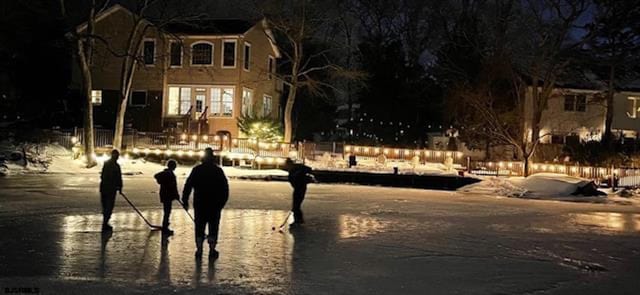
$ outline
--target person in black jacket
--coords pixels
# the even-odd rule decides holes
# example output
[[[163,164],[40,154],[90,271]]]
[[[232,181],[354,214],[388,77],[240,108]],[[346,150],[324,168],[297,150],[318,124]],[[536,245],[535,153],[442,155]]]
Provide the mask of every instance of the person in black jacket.
[[[170,221],[169,223],[172,207],[172,200],[179,200],[179,194],[177,188],[177,184],[176,177],[173,171],[177,168],[177,164],[175,160],[169,160],[167,163],[167,168],[164,170],[154,175],[157,182],[160,186],[160,201],[163,205],[163,211],[164,211],[162,227],[165,234],[170,235],[174,233],[169,228]]]
[[[313,179],[308,175],[311,173],[312,169],[306,165],[294,163],[290,158],[287,158],[284,168],[288,173],[288,180],[293,188],[292,203],[292,210],[294,217],[294,221],[293,225],[304,223],[303,213],[301,207],[304,200],[307,188],[307,184]]]
[[[123,185],[120,166],[117,162],[119,155],[119,151],[114,149],[111,153],[111,158],[104,162],[101,174],[100,190],[103,219],[102,231],[109,231],[113,228],[109,225],[109,221],[112,214],[115,203],[116,193],[118,192],[122,193],[122,189]]]
[[[201,164],[193,168],[192,172],[187,179],[184,188],[182,198],[183,205],[186,210],[189,206],[188,201],[192,190],[194,190],[194,196],[193,205],[195,213],[195,236],[197,249],[195,254],[198,259],[202,257],[202,248],[205,237],[205,228],[208,224],[208,234],[207,239],[210,248],[209,259],[216,259],[219,254],[216,249],[221,212],[227,202],[229,194],[228,181],[222,169],[215,162],[212,148],[207,148]]]

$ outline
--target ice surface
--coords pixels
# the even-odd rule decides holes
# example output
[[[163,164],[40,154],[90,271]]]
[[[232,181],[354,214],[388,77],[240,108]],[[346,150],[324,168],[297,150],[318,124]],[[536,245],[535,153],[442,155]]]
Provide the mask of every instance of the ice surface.
[[[495,198],[468,193],[342,185],[311,184],[303,207],[307,222],[303,227],[279,233],[270,229],[282,222],[290,205],[291,188],[287,183],[230,180],[231,197],[223,216],[219,243],[220,259],[210,264],[206,258],[199,264],[193,257],[193,224],[175,203],[171,221],[176,234],[164,242],[159,232],[152,232],[122,199],[117,200],[113,222],[113,236],[102,238],[96,174],[27,174],[0,178],[0,261],[0,287],[39,287],[43,294],[212,294],[612,294],[633,294],[636,290],[640,259],[640,207],[600,204],[535,201],[512,198]],[[162,215],[154,179],[144,175],[125,176],[125,193],[154,224],[159,223]],[[178,183],[184,183],[184,175],[178,175]]]

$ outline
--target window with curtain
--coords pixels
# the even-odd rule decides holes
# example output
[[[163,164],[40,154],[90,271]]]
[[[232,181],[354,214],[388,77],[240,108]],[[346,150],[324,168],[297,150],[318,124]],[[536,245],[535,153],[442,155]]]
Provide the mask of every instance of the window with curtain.
[[[264,95],[263,98],[263,116],[268,117],[266,116],[270,116],[272,112],[272,97],[268,95]]]
[[[212,87],[211,90],[211,116],[228,117],[233,117],[233,107],[234,87]]]
[[[253,91],[247,88],[243,89],[242,103],[242,115],[245,116],[252,116],[253,114]]]

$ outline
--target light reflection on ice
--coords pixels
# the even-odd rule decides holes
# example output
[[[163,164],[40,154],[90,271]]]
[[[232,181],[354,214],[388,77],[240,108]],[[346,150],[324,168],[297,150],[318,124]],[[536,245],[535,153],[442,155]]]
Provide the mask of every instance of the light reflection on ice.
[[[386,231],[392,223],[375,217],[349,214],[344,214],[339,216],[339,238],[343,239],[354,238],[361,238]]]
[[[571,214],[570,220],[575,224],[589,226],[594,226],[606,230],[620,232],[636,232],[640,231],[640,214],[621,213],[611,212],[595,212],[591,213],[583,213]]]
[[[264,288],[285,288],[289,285],[292,268],[291,263],[294,241],[292,235],[275,233],[270,227],[279,225],[288,212],[265,210],[224,210],[221,222],[218,249],[220,257],[215,263],[209,264],[207,259],[208,247],[205,242],[205,254],[200,265],[194,258],[193,224],[181,209],[174,208],[171,219],[171,225],[176,235],[164,240],[159,231],[150,231],[138,215],[133,212],[114,212],[111,224],[115,227],[111,237],[104,235],[100,232],[102,218],[101,214],[67,216],[63,218],[60,228],[62,232],[62,254],[58,276],[64,279],[101,279],[115,281],[128,281],[145,282],[162,285],[183,284],[192,286],[213,285],[220,283],[239,285],[260,292],[274,292],[284,291]],[[152,224],[161,224],[162,210],[143,210],[142,212]]]

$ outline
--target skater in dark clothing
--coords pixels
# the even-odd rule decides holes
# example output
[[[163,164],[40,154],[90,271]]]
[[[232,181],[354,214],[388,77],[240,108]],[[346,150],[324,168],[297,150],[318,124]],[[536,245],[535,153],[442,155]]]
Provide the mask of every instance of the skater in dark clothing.
[[[307,188],[307,184],[313,181],[310,175],[312,169],[306,165],[294,163],[289,157],[285,163],[284,169],[288,172],[288,180],[293,188],[292,203],[292,210],[294,217],[294,225],[304,223],[303,213],[301,207],[304,200]]]
[[[176,161],[170,159],[167,163],[167,168],[164,170],[154,175],[157,182],[160,186],[160,201],[163,205],[163,211],[164,211],[162,227],[163,233],[169,235],[173,234],[173,231],[169,229],[169,223],[172,207],[172,202],[179,199],[179,193],[178,193],[176,177],[173,171],[176,169],[177,165]]]
[[[182,200],[184,208],[188,209],[188,203],[192,188],[194,191],[194,198],[193,205],[195,213],[195,222],[196,258],[202,258],[202,249],[205,236],[205,228],[208,224],[208,234],[207,239],[210,248],[209,259],[216,259],[218,256],[216,249],[221,212],[227,202],[229,194],[228,181],[222,169],[215,163],[212,148],[207,148],[201,164],[193,168],[192,172],[187,179],[183,191]]]
[[[100,190],[103,215],[103,220],[102,231],[108,231],[113,229],[109,224],[109,221],[112,214],[115,203],[116,193],[118,192],[122,193],[122,189],[123,185],[120,166],[117,162],[119,155],[119,151],[114,149],[111,153],[111,158],[104,162],[101,174]]]

